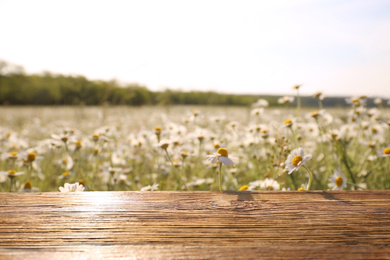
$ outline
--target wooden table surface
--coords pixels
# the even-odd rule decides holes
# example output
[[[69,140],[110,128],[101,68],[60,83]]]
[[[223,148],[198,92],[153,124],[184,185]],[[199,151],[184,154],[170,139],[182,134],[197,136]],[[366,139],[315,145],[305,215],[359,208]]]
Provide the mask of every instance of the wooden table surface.
[[[298,258],[319,259],[324,258],[341,259],[345,258],[362,259],[390,259],[390,191],[315,191],[301,192],[297,191],[269,192],[162,192],[101,192],[20,194],[16,193],[0,193],[0,259],[67,259],[148,258],[159,259],[182,258],[187,259],[254,258],[258,259],[271,258]]]

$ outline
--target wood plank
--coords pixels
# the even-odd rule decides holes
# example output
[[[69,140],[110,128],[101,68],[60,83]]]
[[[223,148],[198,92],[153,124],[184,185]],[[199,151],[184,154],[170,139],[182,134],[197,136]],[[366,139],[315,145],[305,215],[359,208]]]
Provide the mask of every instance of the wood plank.
[[[276,192],[182,192],[163,191],[159,192],[102,192],[22,194],[18,193],[0,193],[0,259],[48,258],[55,259],[127,257],[136,258],[291,258],[323,258],[390,259],[390,191],[314,191],[300,192],[296,191]]]

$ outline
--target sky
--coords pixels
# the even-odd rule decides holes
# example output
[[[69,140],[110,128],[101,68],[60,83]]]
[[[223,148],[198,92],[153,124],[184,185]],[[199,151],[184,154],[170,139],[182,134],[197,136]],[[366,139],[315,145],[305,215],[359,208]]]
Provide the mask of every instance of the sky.
[[[92,80],[117,80],[124,83],[138,83],[152,90],[162,90],[167,88],[186,91],[194,90],[241,94],[275,94],[279,95],[296,94],[291,88],[297,84],[303,84],[300,93],[307,96],[321,90],[327,96],[351,96],[364,95],[390,97],[390,1],[376,0],[276,0],[270,1],[252,0],[167,0],[111,1],[87,0],[0,0],[0,59],[23,66],[27,73],[39,73],[46,71],[68,75],[83,75]]]

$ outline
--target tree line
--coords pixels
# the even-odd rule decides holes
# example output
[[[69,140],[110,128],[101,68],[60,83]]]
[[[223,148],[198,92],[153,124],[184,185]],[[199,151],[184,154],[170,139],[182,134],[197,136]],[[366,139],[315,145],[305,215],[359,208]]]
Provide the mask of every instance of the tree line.
[[[278,103],[280,96],[262,95],[244,95],[226,94],[214,92],[191,91],[189,92],[172,90],[168,89],[163,91],[150,91],[147,87],[137,84],[121,84],[114,80],[109,81],[95,80],[90,80],[83,76],[77,75],[68,75],[54,74],[50,72],[45,72],[38,74],[26,74],[21,66],[14,65],[4,61],[0,60],[0,104],[7,105],[103,105],[101,104],[138,106],[145,105],[218,105],[249,106],[261,98],[267,100],[270,106],[284,106]],[[323,100],[324,107],[335,106],[348,106],[343,97],[330,97]],[[317,100],[312,97],[301,97],[301,102],[303,106],[317,106]],[[295,102],[289,105],[295,105]]]

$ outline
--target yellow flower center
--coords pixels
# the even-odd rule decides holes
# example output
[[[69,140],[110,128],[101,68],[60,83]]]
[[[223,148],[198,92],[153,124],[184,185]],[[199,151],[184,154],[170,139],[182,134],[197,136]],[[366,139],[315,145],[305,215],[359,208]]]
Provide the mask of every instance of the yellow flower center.
[[[262,130],[261,133],[263,134],[267,134],[269,132],[266,130]]]
[[[192,112],[195,117],[198,116],[199,112],[196,110],[192,110]]]
[[[292,124],[292,120],[288,119],[284,121],[284,124],[289,125],[287,124]]]
[[[248,190],[250,188],[246,185],[242,185],[244,186],[241,186],[239,190],[242,191]]]
[[[99,139],[100,135],[98,134],[93,134],[92,137],[94,141],[97,141]]]
[[[319,112],[317,109],[316,111],[312,111],[311,114],[312,117],[318,117],[319,116]]]
[[[15,175],[16,171],[14,170],[9,170],[8,173],[10,175]]]
[[[61,174],[63,175],[61,176],[65,177],[69,177],[70,173],[69,172],[65,172]]]
[[[80,149],[82,145],[81,146],[81,141],[79,140],[75,142],[75,145],[77,149]]]
[[[79,182],[79,184],[84,186],[85,188],[86,185],[84,181],[82,180],[77,181]]]
[[[228,152],[226,148],[219,148],[217,152],[218,153],[222,156],[227,157],[228,157]]]
[[[387,154],[386,155],[390,154],[390,147],[388,147],[383,150],[383,154]]]
[[[215,142],[214,147],[216,149],[220,148],[220,146],[217,142],[216,144]]]
[[[184,151],[180,153],[182,154],[181,155],[184,160],[189,154],[187,153],[189,152]]]
[[[180,162],[176,160],[173,160],[172,163],[174,166],[178,168],[179,166],[180,168]],[[165,169],[164,170],[165,172]]]
[[[117,182],[117,184],[121,185],[125,185],[126,184],[126,180],[124,179],[118,179]]]
[[[341,177],[337,177],[335,181],[336,185],[339,187],[341,187],[343,183],[343,179]]]
[[[160,134],[161,130],[161,127],[157,126],[155,128],[155,132],[156,134]]]
[[[304,188],[298,188],[298,191],[304,191]]]
[[[34,152],[30,152],[29,154],[28,152],[27,159],[28,161],[33,162],[36,158],[36,154]]]
[[[31,190],[32,189],[32,185],[30,181],[27,181],[24,185],[24,189],[27,190]]]
[[[298,164],[302,161],[302,157],[300,156],[295,156],[292,161],[292,163],[294,166],[298,166]]]
[[[11,160],[16,160],[17,158],[18,153],[16,152],[9,152],[9,157],[7,157]]]
[[[161,148],[165,150],[168,148],[169,144],[167,143],[163,143],[162,145],[161,143]]]

